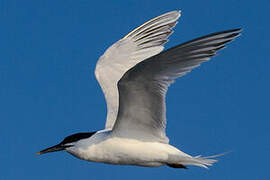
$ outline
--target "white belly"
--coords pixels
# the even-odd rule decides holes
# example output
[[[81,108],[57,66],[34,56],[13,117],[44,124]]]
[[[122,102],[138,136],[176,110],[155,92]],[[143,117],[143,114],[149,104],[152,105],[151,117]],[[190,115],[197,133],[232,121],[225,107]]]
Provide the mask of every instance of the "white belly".
[[[67,151],[72,154],[81,159],[89,161],[100,162],[114,164],[132,165],[147,166],[161,166],[166,164],[170,155],[178,155],[183,153],[171,145],[157,142],[145,142],[133,139],[129,139],[114,137],[112,138],[102,138],[102,140],[97,138],[95,141],[88,139],[83,140],[76,146],[69,148]]]

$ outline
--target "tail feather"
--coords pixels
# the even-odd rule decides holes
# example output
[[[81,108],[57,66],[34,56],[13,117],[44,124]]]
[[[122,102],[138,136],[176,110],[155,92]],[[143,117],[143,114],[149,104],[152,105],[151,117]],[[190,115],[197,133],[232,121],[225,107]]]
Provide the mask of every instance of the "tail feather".
[[[218,161],[215,159],[210,159],[206,157],[196,156],[194,157],[187,157],[183,160],[182,161],[181,163],[185,165],[192,165],[202,167],[208,169],[208,166],[211,166],[216,162]]]
[[[215,159],[213,159],[222,156],[231,152],[231,151],[214,155],[202,157],[201,155],[196,156],[192,156],[185,153],[181,151],[179,151],[179,154],[169,156],[169,158],[167,164],[169,167],[178,168],[183,168],[187,166],[185,165],[197,166],[202,167],[208,169],[209,166],[211,166],[219,160]]]
[[[214,163],[218,161],[219,160],[213,159],[211,159],[199,156],[195,156],[194,158],[193,156],[194,165],[195,165],[208,169],[208,166],[212,166]]]

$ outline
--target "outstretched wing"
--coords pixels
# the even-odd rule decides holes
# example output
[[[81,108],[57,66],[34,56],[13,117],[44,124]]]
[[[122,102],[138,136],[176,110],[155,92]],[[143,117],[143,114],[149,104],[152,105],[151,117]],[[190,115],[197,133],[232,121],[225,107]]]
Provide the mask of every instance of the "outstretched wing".
[[[200,65],[203,62],[208,61],[211,57],[215,55],[217,50],[224,48],[225,44],[231,41],[240,34],[240,29],[235,29],[233,30],[225,31],[212,34],[190,41],[172,48],[141,62],[124,74],[118,84],[120,99],[118,116],[113,129],[115,135],[138,139],[159,141],[164,143],[169,142],[165,132],[166,124],[166,109],[165,98],[168,87],[175,79],[184,75]]]
[[[97,79],[104,93],[107,105],[107,117],[106,124],[105,128],[112,128],[116,119],[118,110],[119,98],[117,86],[117,83],[123,75],[128,70],[141,61],[146,59],[159,53],[164,49],[163,45],[168,41],[168,37],[173,33],[172,28],[177,24],[177,20],[180,16],[180,11],[172,11],[157,17],[147,22],[135,29],[120,40],[107,49],[105,53],[101,56],[97,63],[95,73]]]

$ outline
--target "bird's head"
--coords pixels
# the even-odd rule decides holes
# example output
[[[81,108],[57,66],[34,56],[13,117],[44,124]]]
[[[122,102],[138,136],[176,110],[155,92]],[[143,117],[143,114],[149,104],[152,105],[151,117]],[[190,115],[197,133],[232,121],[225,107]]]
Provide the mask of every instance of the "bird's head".
[[[37,154],[38,155],[47,153],[52,152],[61,151],[65,150],[70,147],[74,146],[75,143],[82,139],[85,139],[90,137],[97,132],[88,132],[86,133],[77,133],[66,137],[63,141],[56,145],[45,149],[35,154]]]

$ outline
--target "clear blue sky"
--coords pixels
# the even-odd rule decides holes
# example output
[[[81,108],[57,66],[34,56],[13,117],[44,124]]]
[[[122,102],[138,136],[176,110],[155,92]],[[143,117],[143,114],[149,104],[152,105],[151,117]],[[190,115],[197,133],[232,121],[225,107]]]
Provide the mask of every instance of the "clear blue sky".
[[[252,1],[236,0],[219,1],[215,0],[157,0],[153,1],[139,0],[108,1],[72,0],[43,1],[38,0],[1,0],[0,5],[0,116],[1,121],[0,136],[1,140],[0,157],[0,180],[23,179],[31,180],[66,179],[119,179],[155,179],[210,180],[253,179],[266,180],[270,179],[269,170],[270,132],[269,97],[270,87],[269,82],[270,72],[269,47],[270,33],[269,14],[270,4],[269,0]],[[217,31],[240,27],[244,29],[243,35],[219,53],[219,55],[179,80],[169,89],[167,100],[167,115],[168,121],[167,132],[171,143],[185,152],[195,155],[199,154],[208,155],[232,150],[232,153],[220,158],[220,161],[208,170],[192,167],[187,170],[164,167],[158,168],[147,168],[127,166],[115,166],[88,162],[77,159],[65,152],[61,152],[38,156],[34,154],[42,149],[55,144],[72,133],[103,129],[106,113],[105,101],[93,73],[97,59],[103,54],[104,50],[135,27],[156,16],[175,9],[182,9],[182,16],[170,40],[166,45],[167,48],[203,35]]]

